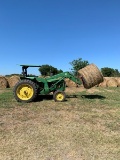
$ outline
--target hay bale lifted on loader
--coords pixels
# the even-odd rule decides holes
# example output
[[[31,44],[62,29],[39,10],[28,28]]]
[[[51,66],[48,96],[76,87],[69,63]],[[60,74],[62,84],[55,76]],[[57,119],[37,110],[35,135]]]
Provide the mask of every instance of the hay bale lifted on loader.
[[[103,75],[102,74],[95,64],[91,64],[83,68],[78,71],[78,76],[81,77],[83,84],[86,89],[88,89],[95,86],[96,85],[97,85],[103,82],[104,78],[103,80]]]

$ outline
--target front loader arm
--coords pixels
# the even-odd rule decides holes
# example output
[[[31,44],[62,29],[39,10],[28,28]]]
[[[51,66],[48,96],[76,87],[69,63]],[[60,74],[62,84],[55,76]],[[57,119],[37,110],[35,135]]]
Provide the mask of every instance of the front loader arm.
[[[72,81],[79,85],[83,84],[82,83],[82,80],[74,76],[68,72],[64,72],[67,73],[66,79],[67,78],[68,78]]]
[[[52,76],[46,79],[50,80],[48,79],[52,80],[50,79],[59,79],[57,80],[61,79],[65,79],[68,78],[74,82],[79,85],[82,84],[82,79],[80,79],[74,76],[68,72],[62,72],[62,73]]]

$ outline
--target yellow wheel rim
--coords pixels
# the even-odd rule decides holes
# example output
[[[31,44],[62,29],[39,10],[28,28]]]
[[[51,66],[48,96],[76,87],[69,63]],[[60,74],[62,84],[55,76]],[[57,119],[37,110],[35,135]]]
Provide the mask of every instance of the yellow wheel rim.
[[[34,91],[31,85],[25,84],[20,85],[17,89],[16,92],[16,93],[19,99],[24,100],[29,100],[33,95]]]
[[[62,93],[58,93],[56,96],[56,100],[58,101],[62,101],[64,99],[64,95]]]

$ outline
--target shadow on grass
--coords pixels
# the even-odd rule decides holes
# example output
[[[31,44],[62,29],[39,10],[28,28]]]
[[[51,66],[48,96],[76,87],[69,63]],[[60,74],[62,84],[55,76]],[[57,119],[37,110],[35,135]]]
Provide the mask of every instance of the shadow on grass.
[[[93,99],[105,99],[106,97],[99,95],[66,95],[66,98],[80,98]],[[35,98],[35,102],[46,100],[53,100],[53,95],[38,95],[36,99]],[[66,99],[66,101],[67,101],[67,100]]]
[[[67,98],[79,98],[80,97],[90,99],[105,99],[106,97],[99,95],[67,95]]]
[[[82,98],[93,99],[105,99],[106,97],[99,95],[81,95]]]
[[[53,95],[38,95],[36,99],[35,98],[36,103],[38,101],[48,100],[52,100],[53,99]]]

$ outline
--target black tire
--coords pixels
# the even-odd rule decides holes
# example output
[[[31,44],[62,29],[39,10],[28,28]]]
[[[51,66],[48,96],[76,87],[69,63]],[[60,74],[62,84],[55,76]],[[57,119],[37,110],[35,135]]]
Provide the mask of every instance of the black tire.
[[[66,95],[64,91],[60,91],[58,90],[54,92],[53,97],[54,101],[57,102],[61,102],[65,101]]]
[[[13,92],[15,99],[19,102],[30,102],[34,101],[37,96],[38,90],[38,89],[35,83],[30,80],[26,79],[20,81],[14,86],[13,91]]]

